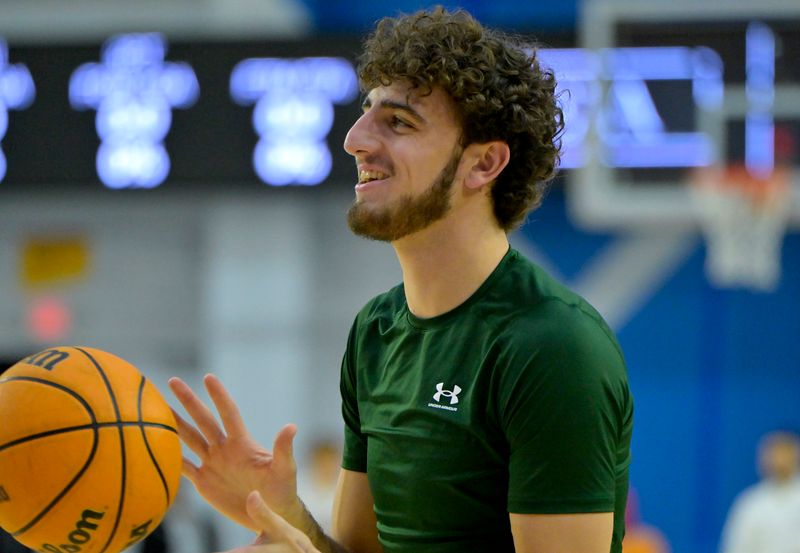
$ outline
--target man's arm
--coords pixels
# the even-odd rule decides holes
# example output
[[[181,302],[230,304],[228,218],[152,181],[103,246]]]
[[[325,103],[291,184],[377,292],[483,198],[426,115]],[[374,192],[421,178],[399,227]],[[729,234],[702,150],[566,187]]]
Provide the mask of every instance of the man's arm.
[[[601,513],[543,515],[535,514],[509,514],[516,553],[608,553],[611,545],[613,526],[613,512]]]
[[[226,553],[325,553],[329,551],[345,551],[339,546],[320,532],[318,537],[326,540],[336,548],[330,549],[326,546],[319,550],[309,537],[272,510],[264,501],[259,492],[252,492],[247,499],[246,509],[254,527],[259,528],[259,536],[254,544],[233,549]],[[340,490],[340,499],[336,505],[349,504],[359,512],[364,506],[360,500],[365,499],[361,486],[364,482],[363,474],[357,473],[351,473],[340,478],[340,484],[345,484]],[[356,541],[360,541],[371,547],[369,540],[363,541],[370,533],[357,532]],[[347,485],[350,476],[354,476],[351,485]],[[354,529],[358,524],[350,524]]]
[[[353,553],[382,553],[382,547],[378,541],[377,524],[374,508],[374,501],[369,485],[366,473],[342,469],[339,476],[334,503],[333,518],[333,538]]]
[[[307,512],[294,516],[295,524],[322,553],[382,553],[382,548],[378,541],[376,521],[373,505],[373,500],[366,474],[342,469],[339,475],[333,507],[333,523],[332,536],[327,536],[319,525]]]
[[[259,536],[254,544],[230,550],[226,553],[381,553],[382,549],[378,542],[372,496],[367,481],[366,474],[342,469],[340,473],[334,507],[334,535],[337,541],[327,536],[306,511],[299,517],[306,519],[305,524],[300,527],[293,525],[269,508],[257,491],[248,495],[246,508],[253,526],[258,529]]]

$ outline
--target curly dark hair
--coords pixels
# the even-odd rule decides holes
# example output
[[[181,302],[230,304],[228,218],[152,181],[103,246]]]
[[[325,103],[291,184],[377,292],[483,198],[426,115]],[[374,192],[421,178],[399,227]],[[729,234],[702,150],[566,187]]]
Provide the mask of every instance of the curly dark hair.
[[[485,28],[467,12],[460,10],[449,12],[440,6],[432,10],[380,20],[372,34],[367,37],[357,72],[362,88],[366,91],[398,81],[407,81],[427,94],[435,87],[440,87],[453,99],[462,129],[462,146],[500,139],[508,144],[511,152],[509,164],[498,177],[491,190],[494,213],[500,226],[507,231],[519,225],[528,213],[540,205],[559,161],[563,115],[556,98],[556,82],[553,72],[542,68],[537,61],[535,45],[499,31]]]

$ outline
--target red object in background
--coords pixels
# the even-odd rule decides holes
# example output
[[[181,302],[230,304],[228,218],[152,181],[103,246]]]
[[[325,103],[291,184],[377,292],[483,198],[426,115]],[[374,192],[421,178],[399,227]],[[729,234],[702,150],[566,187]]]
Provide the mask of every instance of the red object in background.
[[[39,342],[59,342],[64,340],[70,332],[72,324],[72,314],[70,308],[62,298],[48,296],[34,299],[30,302],[27,312],[27,326],[29,334]]]

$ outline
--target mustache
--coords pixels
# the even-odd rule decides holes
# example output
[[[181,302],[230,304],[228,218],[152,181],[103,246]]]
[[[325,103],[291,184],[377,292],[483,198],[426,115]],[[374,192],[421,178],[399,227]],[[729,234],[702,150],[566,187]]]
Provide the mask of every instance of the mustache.
[[[358,164],[363,164],[374,167],[378,168],[382,171],[388,174],[393,174],[393,164],[388,160],[382,160],[379,156],[371,155],[366,157],[360,158],[356,160],[357,166],[358,171]]]

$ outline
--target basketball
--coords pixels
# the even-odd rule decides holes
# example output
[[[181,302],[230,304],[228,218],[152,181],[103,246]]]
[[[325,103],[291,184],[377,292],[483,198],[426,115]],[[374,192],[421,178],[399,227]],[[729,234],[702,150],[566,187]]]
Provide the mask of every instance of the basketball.
[[[174,418],[168,405],[155,386],[131,364],[107,352],[85,347],[56,347],[27,357],[9,368],[0,379],[0,526],[22,544],[39,552],[66,553],[117,553],[141,540],[158,526],[176,495],[181,472],[182,456]]]

